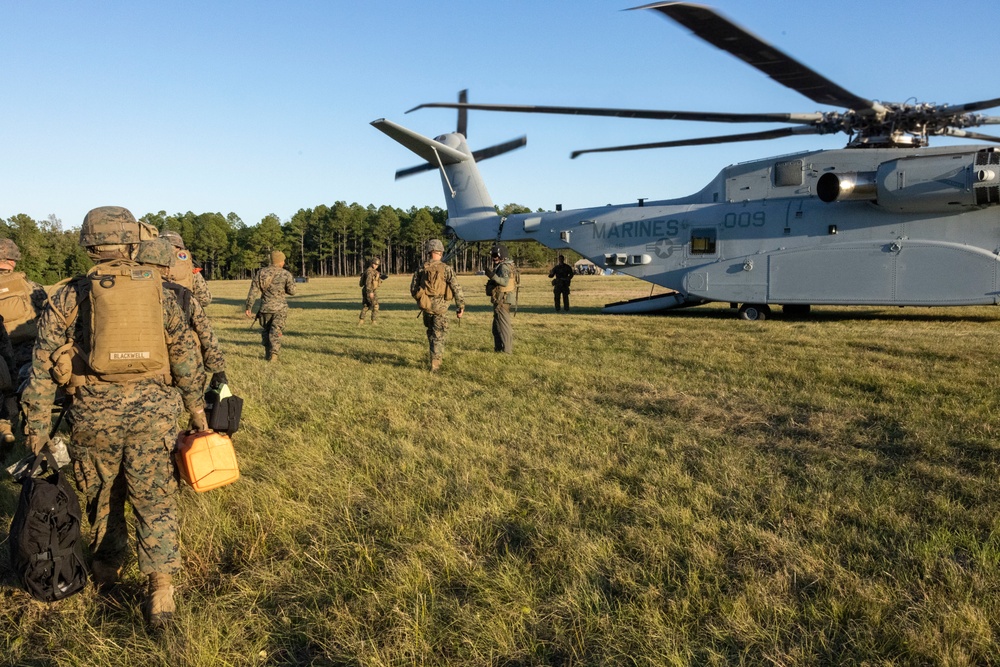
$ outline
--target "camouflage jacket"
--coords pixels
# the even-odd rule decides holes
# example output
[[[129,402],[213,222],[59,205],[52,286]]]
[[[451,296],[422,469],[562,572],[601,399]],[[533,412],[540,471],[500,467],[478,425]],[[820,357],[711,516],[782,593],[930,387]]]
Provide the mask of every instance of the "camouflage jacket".
[[[193,284],[192,291],[197,300],[203,308],[207,308],[210,304],[212,300],[212,295],[207,285],[207,282],[199,271],[193,275]]]
[[[291,274],[283,268],[272,266],[268,266],[259,270],[257,274],[252,278],[249,292],[246,301],[245,310],[250,310],[257,298],[261,298],[260,313],[275,313],[287,309],[286,296],[295,296],[295,282]]]
[[[362,285],[364,292],[373,292],[377,291],[381,284],[382,280],[382,274],[378,268],[368,267],[362,277]]]
[[[199,342],[204,368],[208,373],[216,373],[225,370],[225,360],[217,339],[214,334],[210,320],[196,295],[183,286],[176,283],[164,283],[174,294],[189,326]]]
[[[445,281],[452,293],[457,310],[464,310],[465,306],[464,292],[458,282],[455,274],[451,266],[446,264],[445,267]],[[413,274],[411,281],[410,290],[411,296],[416,297],[418,291],[425,281],[424,268],[422,267]],[[447,305],[442,297],[433,297],[432,299],[436,305],[443,304],[445,310],[447,309]]]
[[[51,412],[57,387],[50,374],[53,352],[73,340],[81,350],[90,350],[90,336],[89,299],[90,281],[87,276],[79,276],[58,289],[51,297],[39,320],[38,333],[34,350],[29,382],[22,394],[21,402],[31,431],[35,433],[47,432],[51,421]],[[173,386],[179,391],[185,407],[190,412],[205,408],[202,391],[205,384],[205,376],[201,369],[201,359],[192,333],[172,292],[163,288],[163,322]],[[144,379],[133,384],[161,382],[154,379]],[[123,383],[102,383],[110,386]]]

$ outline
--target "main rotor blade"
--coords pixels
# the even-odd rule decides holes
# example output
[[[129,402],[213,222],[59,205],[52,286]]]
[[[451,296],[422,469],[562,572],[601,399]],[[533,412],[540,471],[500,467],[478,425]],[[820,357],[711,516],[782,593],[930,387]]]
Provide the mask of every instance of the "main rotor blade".
[[[588,153],[609,152],[690,146],[763,140],[781,138],[794,135],[815,134],[823,133],[817,128],[807,127],[790,127],[760,132],[731,135],[727,135],[661,142],[579,150],[571,153],[571,158],[575,159],[580,155]]]
[[[938,115],[944,115],[957,114],[991,108],[1000,106],[1000,97],[992,99],[964,104],[944,106],[935,110]]]
[[[658,2],[634,8],[655,10],[686,27],[703,40],[739,58],[783,85],[804,95],[817,103],[850,108],[859,111],[884,112],[882,105],[854,94],[826,78],[770,44],[707,7],[680,2]]]
[[[968,131],[956,128],[952,128],[945,128],[941,134],[948,136],[983,141],[987,141],[996,143],[1000,143],[1000,137],[973,132]]]
[[[698,121],[711,122],[746,123],[781,122],[804,124],[816,123],[824,118],[823,113],[742,113],[696,112],[669,110],[651,110],[608,108],[496,104],[446,103],[425,103],[408,110],[408,113],[424,108],[453,108],[471,110],[593,116],[637,118],[642,119]]]

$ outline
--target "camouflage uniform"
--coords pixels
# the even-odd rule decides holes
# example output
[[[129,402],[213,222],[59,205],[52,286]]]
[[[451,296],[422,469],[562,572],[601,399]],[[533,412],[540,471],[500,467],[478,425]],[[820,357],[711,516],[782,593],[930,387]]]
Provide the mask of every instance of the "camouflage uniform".
[[[485,274],[489,279],[486,285],[486,293],[490,298],[494,309],[493,313],[492,332],[494,340],[494,351],[508,354],[512,354],[513,336],[511,306],[516,304],[515,291],[503,291],[515,278],[515,269],[512,261],[507,258],[506,249],[502,249],[502,254],[498,254],[495,248],[491,256],[503,259],[491,269],[486,269]]]
[[[287,320],[288,307],[286,296],[295,296],[295,282],[291,274],[282,267],[273,264],[261,269],[252,280],[244,309],[249,312],[257,298],[261,297],[261,305],[256,317],[263,328],[262,341],[267,359],[275,358],[280,351],[282,332]]]
[[[7,341],[1,344],[9,348],[12,344],[11,358],[5,358],[10,377],[6,387],[0,388],[0,399],[2,403],[0,410],[0,433],[9,434],[16,430],[16,426],[19,416],[17,393],[19,387],[27,377],[36,336],[37,320],[45,306],[47,299],[45,289],[39,284],[26,278],[24,274],[13,269],[21,257],[20,250],[11,239],[0,239],[0,281],[6,283],[3,289],[8,295],[28,293],[30,302],[31,319],[23,321],[22,305],[15,306],[20,324],[16,326],[16,330],[6,331]],[[12,436],[6,434],[5,438],[9,441]],[[11,300],[22,303],[18,297]],[[7,290],[12,286],[16,287],[11,291]],[[18,281],[22,285],[16,288]]]
[[[365,271],[360,280],[360,286],[362,289],[362,296],[363,306],[359,318],[359,325],[363,322],[370,309],[371,315],[371,321],[374,325],[378,314],[379,308],[377,291],[385,277],[380,271],[378,260],[374,260],[371,264]]]
[[[191,290],[201,306],[206,309],[212,300],[212,295],[205,279],[202,275],[199,269],[193,276],[193,285]]]
[[[444,347],[447,331],[447,313],[449,305],[443,293],[429,295],[431,299],[431,312],[422,311],[423,323],[426,329],[432,370],[436,370],[443,357]],[[464,311],[465,305],[464,294],[462,288],[458,283],[452,268],[438,260],[431,259],[413,274],[410,287],[411,296],[417,297],[417,291],[424,286],[428,269],[443,264],[445,281],[453,294],[456,307],[459,311]]]
[[[184,240],[178,232],[165,229],[160,231],[159,238],[165,240],[175,249],[174,254],[175,259],[168,274],[167,279],[184,287],[191,291],[203,308],[207,308],[213,298],[204,278],[200,273],[201,269],[195,269],[192,256],[186,248]]]
[[[552,279],[554,302],[556,312],[560,312],[560,297],[562,297],[563,305],[566,312],[569,312],[569,304],[570,284],[574,275],[573,268],[564,262],[564,257],[560,254],[558,263],[549,271],[548,277]]]
[[[197,346],[172,292],[162,289],[163,324],[173,385],[165,378],[145,378],[130,382],[105,382],[93,376],[71,391],[72,440],[69,448],[79,488],[84,493],[91,530],[91,552],[96,560],[119,565],[127,558],[128,542],[124,508],[126,497],[131,500],[135,517],[139,568],[145,574],[174,574],[181,568],[176,511],[176,484],[172,455],[182,406],[192,413],[205,410],[201,391],[204,383]],[[51,377],[52,353],[73,339],[82,351],[91,349],[89,293],[92,281],[83,275],[57,290],[40,318],[29,383],[21,396],[31,434],[48,432],[56,384]]]

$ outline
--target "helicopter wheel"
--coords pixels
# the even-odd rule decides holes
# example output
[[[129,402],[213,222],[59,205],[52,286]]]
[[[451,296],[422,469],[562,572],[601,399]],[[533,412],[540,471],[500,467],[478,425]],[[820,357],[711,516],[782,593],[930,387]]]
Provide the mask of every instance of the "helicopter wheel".
[[[770,316],[770,308],[765,304],[742,304],[739,309],[739,317],[744,320],[752,321],[765,320]]]

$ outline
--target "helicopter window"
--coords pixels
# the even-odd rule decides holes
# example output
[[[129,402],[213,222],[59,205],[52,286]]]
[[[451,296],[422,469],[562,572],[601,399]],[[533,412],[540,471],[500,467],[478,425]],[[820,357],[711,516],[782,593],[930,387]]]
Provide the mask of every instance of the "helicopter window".
[[[691,254],[715,254],[716,250],[716,228],[703,228],[701,229],[693,229],[691,232]]]
[[[773,171],[774,186],[800,186],[803,182],[803,164],[801,160],[788,161],[775,163]]]

